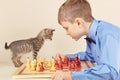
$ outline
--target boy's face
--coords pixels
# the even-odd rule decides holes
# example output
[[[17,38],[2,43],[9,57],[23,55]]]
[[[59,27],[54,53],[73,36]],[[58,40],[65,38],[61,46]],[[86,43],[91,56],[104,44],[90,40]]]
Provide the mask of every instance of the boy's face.
[[[80,25],[82,24],[76,21],[73,23],[73,24],[67,21],[62,21],[61,23],[62,27],[66,30],[67,35],[71,36],[72,38],[73,39],[77,41],[78,39],[85,35],[85,30],[84,26]]]

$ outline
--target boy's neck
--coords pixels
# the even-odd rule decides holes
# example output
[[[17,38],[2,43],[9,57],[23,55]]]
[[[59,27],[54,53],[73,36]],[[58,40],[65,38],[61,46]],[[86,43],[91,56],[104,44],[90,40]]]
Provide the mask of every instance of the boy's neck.
[[[89,22],[85,22],[86,30],[86,31],[85,35],[88,36],[90,30],[91,24],[92,26],[93,21]]]

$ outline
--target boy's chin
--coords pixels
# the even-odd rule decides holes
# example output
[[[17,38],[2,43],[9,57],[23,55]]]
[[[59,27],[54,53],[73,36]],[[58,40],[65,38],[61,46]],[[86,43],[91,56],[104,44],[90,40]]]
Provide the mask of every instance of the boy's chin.
[[[78,41],[80,39],[72,38],[73,39],[76,41]]]
[[[76,41],[78,41],[78,39],[73,39]]]

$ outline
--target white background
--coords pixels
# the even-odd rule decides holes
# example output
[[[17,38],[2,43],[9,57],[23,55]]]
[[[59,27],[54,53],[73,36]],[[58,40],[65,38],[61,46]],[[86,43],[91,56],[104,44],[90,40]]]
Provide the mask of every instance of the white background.
[[[8,42],[9,45],[12,41],[18,40],[25,39],[29,38],[34,37],[40,32],[40,30],[47,27],[56,29],[56,31],[54,33],[53,40],[51,41],[47,40],[41,49],[39,53],[39,56],[44,57],[48,58],[46,59],[51,59],[51,57],[58,53],[63,53],[65,54],[70,53],[74,53],[80,51],[84,51],[85,49],[85,41],[83,38],[78,41],[77,42],[73,40],[68,36],[66,34],[65,30],[63,30],[61,26],[58,24],[57,20],[57,16],[58,10],[60,6],[65,0],[0,0],[0,72],[0,79],[3,80],[16,80],[12,78],[12,74],[16,69],[13,65],[11,59],[11,55],[13,54],[9,51],[11,50],[5,50],[4,47],[5,42]],[[97,19],[104,20],[113,24],[120,26],[120,0],[89,0],[90,3],[92,8],[93,16]],[[25,61],[27,56],[31,56],[31,54],[29,54],[22,57],[22,61]],[[41,80],[48,80],[46,79],[38,79]]]
[[[78,41],[77,42],[71,39],[66,33],[64,29],[62,29],[61,25],[58,24],[57,20],[57,16],[58,10],[60,6],[65,0],[0,0],[0,63],[2,63],[6,62],[10,64],[11,63],[11,58],[12,52],[11,54],[10,50],[5,50],[4,47],[5,42],[8,42],[9,45],[12,41],[25,39],[29,38],[34,37],[40,32],[40,30],[47,27],[56,29],[56,31],[54,33],[53,40],[51,41],[47,40],[41,49],[39,53],[39,56],[45,57],[49,59],[51,59],[51,57],[58,53],[63,53],[65,54],[70,53],[74,53],[80,51],[84,51],[85,49],[85,41],[83,38]],[[120,0],[89,0],[90,3],[92,8],[93,16],[97,19],[104,20],[113,24],[120,26]],[[22,60],[26,59],[26,56],[31,56],[31,53],[22,57]],[[13,66],[12,63],[11,66]]]

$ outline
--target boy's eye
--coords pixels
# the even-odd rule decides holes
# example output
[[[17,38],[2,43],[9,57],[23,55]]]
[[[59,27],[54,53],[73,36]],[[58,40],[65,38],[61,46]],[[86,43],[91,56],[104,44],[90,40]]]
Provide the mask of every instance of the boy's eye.
[[[63,28],[66,30],[68,30],[68,28]]]

